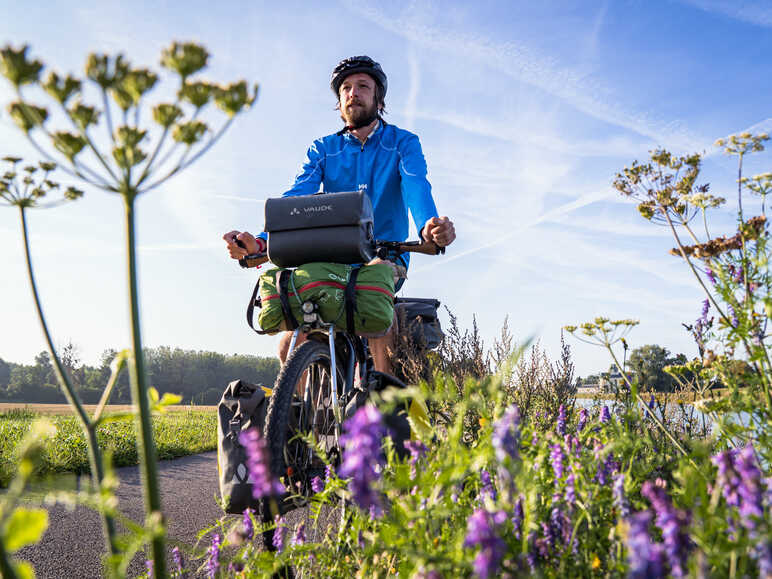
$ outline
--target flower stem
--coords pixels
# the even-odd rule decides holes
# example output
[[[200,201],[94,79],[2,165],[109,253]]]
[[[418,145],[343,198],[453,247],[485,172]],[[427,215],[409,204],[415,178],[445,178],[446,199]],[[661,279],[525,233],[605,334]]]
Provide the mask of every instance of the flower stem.
[[[157,460],[152,430],[151,413],[148,395],[140,328],[137,274],[134,205],[137,192],[128,188],[123,191],[126,215],[126,245],[127,253],[131,328],[133,355],[128,364],[132,396],[136,411],[135,417],[138,436],[138,448],[139,462],[143,479],[143,486],[147,519],[162,517],[160,494],[157,472]],[[165,534],[162,524],[161,531],[155,534],[151,540],[151,550],[156,579],[163,579],[167,576],[165,561]]]
[[[683,456],[687,458],[694,468],[698,472],[708,481],[707,477],[702,472],[699,467],[680,443],[667,428],[662,421],[648,406],[646,402],[639,392],[636,392],[636,400],[643,408],[662,431],[670,440]],[[618,368],[619,363],[610,345],[606,342],[606,347]],[[626,375],[622,373],[623,379],[627,385],[630,392],[633,391],[632,385]]]
[[[2,540],[0,540],[0,577],[11,579],[15,579],[19,576],[15,572],[12,565]]]
[[[96,434],[96,427],[91,422],[74,389],[55,349],[42,309],[34,275],[31,259],[28,230],[26,220],[25,208],[20,206],[20,214],[28,276],[38,316],[54,366],[58,381],[67,400],[80,422],[87,440],[88,454],[93,485],[96,491],[100,491],[104,477],[104,465]],[[111,556],[120,553],[120,548],[117,542],[117,534],[114,520],[110,515],[100,512]]]

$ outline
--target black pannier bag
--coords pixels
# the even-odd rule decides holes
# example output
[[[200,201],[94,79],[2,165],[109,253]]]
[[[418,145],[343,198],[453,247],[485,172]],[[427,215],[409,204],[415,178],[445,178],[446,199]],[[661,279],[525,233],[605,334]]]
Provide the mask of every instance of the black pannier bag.
[[[268,234],[268,256],[270,261],[279,267],[295,267],[312,262],[333,262],[351,264],[368,262],[374,257],[373,228],[373,211],[371,201],[365,192],[330,193],[267,199],[265,206],[265,230]]]
[[[232,514],[240,514],[248,507],[258,509],[259,501],[252,496],[253,484],[249,474],[246,462],[246,452],[239,440],[239,433],[250,428],[258,428],[262,436],[269,399],[261,386],[237,380],[228,384],[218,405],[218,445],[217,454],[219,487],[225,511]]]
[[[395,298],[395,316],[399,325],[407,324],[407,332],[413,343],[420,348],[433,351],[439,347],[444,337],[438,316],[440,303],[437,299],[415,298]]]

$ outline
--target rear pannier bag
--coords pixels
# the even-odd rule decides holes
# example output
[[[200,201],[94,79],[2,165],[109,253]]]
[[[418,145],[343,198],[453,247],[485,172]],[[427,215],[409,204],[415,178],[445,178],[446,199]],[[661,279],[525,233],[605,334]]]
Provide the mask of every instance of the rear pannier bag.
[[[402,331],[406,330],[412,342],[421,349],[434,350],[440,346],[444,337],[438,316],[439,301],[431,298],[396,298],[394,306],[397,319]]]
[[[218,415],[218,439],[217,456],[219,487],[225,511],[232,514],[242,513],[248,506],[256,510],[260,502],[252,497],[253,483],[250,477],[246,462],[246,452],[239,440],[239,433],[250,428],[257,428],[262,436],[269,400],[263,387],[239,380],[228,384],[217,407]]]
[[[277,268],[262,274],[259,281],[259,304],[258,324],[263,331],[269,333],[294,329],[303,324],[302,304],[306,301],[314,302],[321,319],[342,329],[371,336],[385,333],[392,325],[394,314],[394,289],[393,270],[389,264],[377,264],[359,267],[335,263],[309,263],[292,270]]]
[[[268,256],[270,261],[279,267],[295,267],[311,262],[365,263],[374,258],[373,227],[373,211],[370,199],[365,192],[355,192],[331,193],[273,198],[267,200],[265,206],[265,230],[268,234]]]

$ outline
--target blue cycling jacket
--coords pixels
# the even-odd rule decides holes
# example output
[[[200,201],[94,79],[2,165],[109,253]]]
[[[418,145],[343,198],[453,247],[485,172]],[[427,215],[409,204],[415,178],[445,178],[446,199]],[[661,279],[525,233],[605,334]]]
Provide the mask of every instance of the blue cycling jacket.
[[[374,218],[374,237],[380,240],[405,241],[409,233],[408,208],[419,233],[427,220],[438,215],[431,193],[431,186],[427,179],[427,168],[418,137],[412,133],[381,121],[363,144],[351,133],[333,134],[316,140],[308,150],[306,160],[292,187],[282,196],[307,195],[318,193],[321,183],[323,192],[365,191],[372,201]]]

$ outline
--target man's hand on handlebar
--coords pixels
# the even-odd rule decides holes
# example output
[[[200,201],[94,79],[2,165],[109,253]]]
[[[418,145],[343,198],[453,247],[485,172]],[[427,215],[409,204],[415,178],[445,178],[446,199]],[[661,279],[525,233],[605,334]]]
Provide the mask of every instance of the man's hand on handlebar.
[[[420,233],[421,240],[434,243],[439,248],[443,248],[449,245],[454,241],[456,237],[454,225],[452,221],[446,216],[441,217],[434,217],[428,220]]]
[[[223,235],[223,238],[226,242],[230,257],[239,260],[242,267],[253,267],[258,266],[268,261],[265,243],[262,239],[256,238],[248,232],[231,231]],[[251,257],[245,262],[247,256]]]

